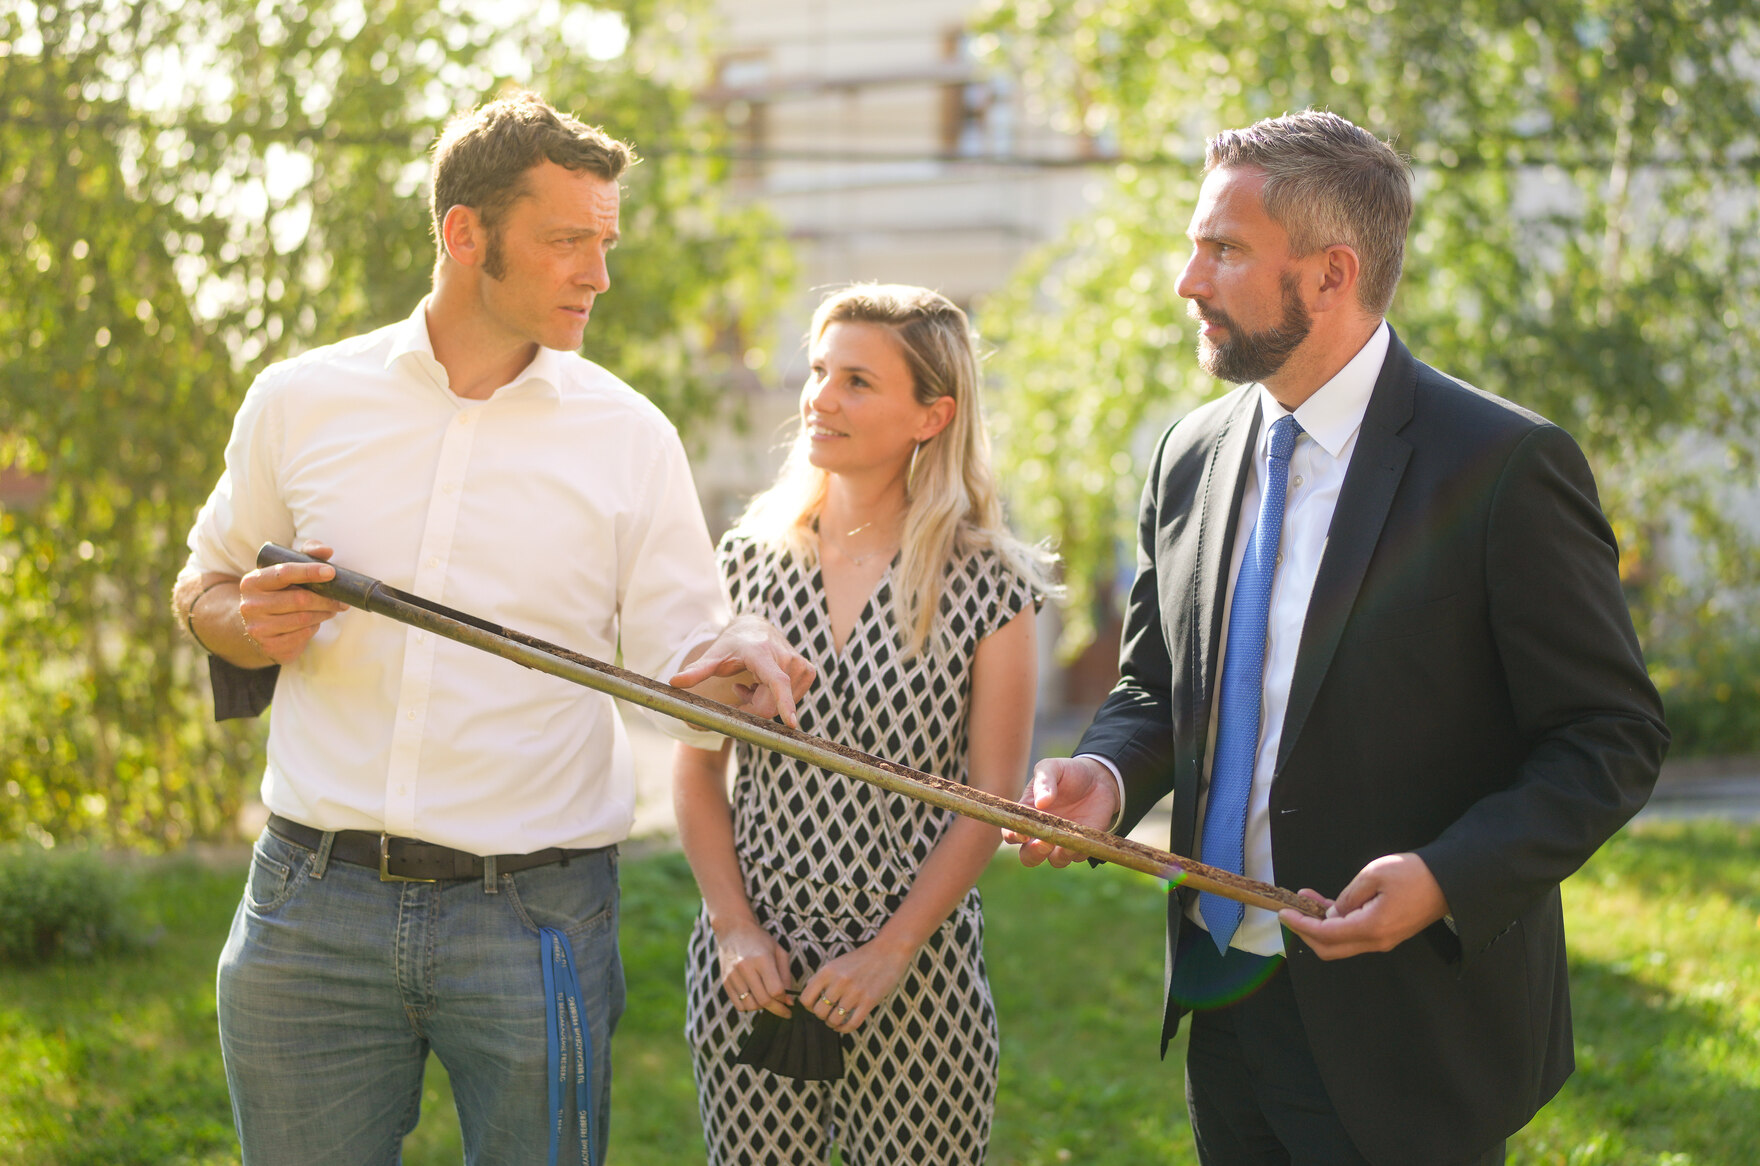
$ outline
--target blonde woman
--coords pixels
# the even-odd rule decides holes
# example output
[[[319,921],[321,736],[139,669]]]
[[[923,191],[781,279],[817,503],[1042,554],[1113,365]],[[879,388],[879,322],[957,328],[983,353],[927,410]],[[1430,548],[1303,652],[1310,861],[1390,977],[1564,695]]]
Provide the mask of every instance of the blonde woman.
[[[690,945],[688,1025],[711,1164],[826,1162],[835,1143],[848,1166],[982,1162],[993,1114],[999,1041],[982,952],[982,917],[974,883],[999,843],[998,830],[806,764],[740,743],[731,806],[726,787],[727,754],[679,747],[674,792],[682,842],[705,899]],[[859,285],[830,296],[816,311],[809,336],[812,369],[801,398],[800,432],[777,482],[755,500],[719,550],[735,609],[769,617],[815,667],[818,679],[799,715],[803,730],[1008,797],[1017,795],[1026,773],[1036,685],[1034,611],[1049,586],[1049,557],[1013,539],[1003,525],[980,414],[978,364],[966,316],[939,294],[916,287]],[[800,1080],[734,1061],[761,1008],[781,1016],[806,1008],[840,1034],[845,1070],[836,1080]]]

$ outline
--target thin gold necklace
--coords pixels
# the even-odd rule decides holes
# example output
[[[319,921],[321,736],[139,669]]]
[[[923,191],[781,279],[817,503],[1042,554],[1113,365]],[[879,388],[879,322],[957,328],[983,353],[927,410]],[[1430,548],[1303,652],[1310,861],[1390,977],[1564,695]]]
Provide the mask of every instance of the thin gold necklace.
[[[890,552],[893,548],[889,546],[877,548],[862,555],[853,554],[847,548],[839,546],[840,553],[850,562],[859,567],[883,552]],[[845,532],[844,538],[849,538],[872,526],[875,520],[871,520],[851,530]]]

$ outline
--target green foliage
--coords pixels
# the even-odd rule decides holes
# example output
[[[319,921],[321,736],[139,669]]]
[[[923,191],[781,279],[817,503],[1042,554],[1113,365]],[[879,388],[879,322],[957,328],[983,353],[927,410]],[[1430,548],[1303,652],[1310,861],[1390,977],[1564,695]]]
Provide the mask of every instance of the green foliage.
[[[33,844],[0,848],[0,963],[30,964],[61,954],[84,957],[122,945],[125,937],[116,875],[88,851],[45,850]]]
[[[767,317],[789,272],[768,219],[720,200],[726,165],[715,158],[716,128],[692,114],[687,95],[699,63],[693,9],[641,0],[496,7],[446,0],[258,4],[244,0],[78,0],[0,8],[0,249],[10,258],[0,266],[0,471],[35,476],[45,488],[37,501],[0,504],[0,837],[80,835],[139,845],[173,844],[224,830],[261,753],[258,726],[211,728],[195,655],[166,613],[186,529],[217,476],[231,416],[252,376],[271,360],[405,317],[427,289],[433,255],[424,190],[425,152],[447,115],[518,81],[652,154],[628,174],[622,246],[613,262],[614,289],[595,312],[587,351],[657,401],[688,432],[719,410],[719,379],[735,358],[725,339]],[[627,29],[626,47],[587,35]]]
[[[1064,127],[1116,145],[1122,159],[1099,209],[1026,266],[984,312],[1000,348],[999,429],[1020,512],[1061,540],[1078,601],[1113,573],[1116,540],[1129,538],[1137,477],[1120,471],[1144,435],[1221,390],[1197,369],[1175,284],[1207,134],[1306,106],[1329,107],[1396,143],[1415,158],[1418,197],[1405,278],[1389,317],[1416,353],[1440,368],[1537,410],[1566,426],[1588,451],[1620,535],[1638,623],[1677,699],[1716,687],[1675,635],[1691,627],[1724,642],[1754,629],[1753,526],[1706,520],[1756,486],[1755,438],[1760,435],[1760,239],[1754,126],[1760,113],[1760,12],[1739,0],[1572,0],[1543,4],[1483,0],[1443,5],[1407,0],[1318,5],[1301,0],[997,0],[987,20],[988,42]],[[1664,569],[1659,539],[1690,524],[1698,529],[1693,559]],[[1747,748],[1760,742],[1760,704],[1749,691],[1742,719]],[[1090,634],[1079,603],[1072,635]]]
[[[986,333],[998,347],[990,419],[1015,518],[1037,536],[1052,536],[1063,558],[1067,589],[1063,651],[1077,652],[1092,639],[1103,586],[1118,578],[1120,548],[1134,548],[1134,519],[1152,439],[1181,413],[1203,400],[1211,385],[1201,381],[1189,346],[1183,303],[1172,291],[1183,240],[1175,208],[1195,201],[1196,181],[1176,171],[1121,167],[1104,208],[1063,240],[1032,255],[981,311]]]
[[[1742,471],[1740,459],[1724,458],[1677,473],[1670,500],[1676,514],[1687,516],[1686,528],[1702,552],[1698,576],[1652,571],[1653,580],[1642,593],[1647,601],[1635,607],[1654,678],[1665,697],[1667,721],[1674,736],[1672,755],[1750,753],[1760,744],[1760,631],[1753,614],[1760,610],[1760,551],[1742,525],[1752,513],[1753,498],[1718,488],[1719,469],[1751,484],[1753,475]]]

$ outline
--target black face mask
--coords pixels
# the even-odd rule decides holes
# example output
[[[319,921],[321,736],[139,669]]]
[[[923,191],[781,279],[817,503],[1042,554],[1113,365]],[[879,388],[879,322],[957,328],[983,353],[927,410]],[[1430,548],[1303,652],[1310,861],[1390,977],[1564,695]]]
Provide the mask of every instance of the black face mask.
[[[776,1074],[806,1081],[834,1080],[843,1076],[844,1068],[841,1036],[811,1011],[797,1006],[787,1019],[765,1010],[756,1011],[752,1029],[739,1048],[735,1063],[766,1069]]]

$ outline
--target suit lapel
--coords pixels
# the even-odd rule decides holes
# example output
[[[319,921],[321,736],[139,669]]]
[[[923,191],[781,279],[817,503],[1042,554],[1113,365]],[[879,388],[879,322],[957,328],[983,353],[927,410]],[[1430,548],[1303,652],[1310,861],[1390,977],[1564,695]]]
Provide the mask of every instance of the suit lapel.
[[[1373,391],[1335,509],[1304,624],[1279,745],[1275,769],[1280,772],[1300,734],[1336,650],[1413,449],[1398,433],[1411,419],[1416,369],[1414,360],[1396,334],[1391,336],[1387,355]]]
[[[1252,461],[1259,422],[1258,389],[1247,385],[1230,413],[1223,429],[1212,446],[1201,503],[1197,565],[1190,598],[1195,627],[1187,662],[1193,703],[1191,724],[1198,743],[1196,776],[1208,771],[1208,759],[1205,752],[1217,675],[1216,665],[1231,557],[1243,492],[1252,470]],[[1195,818],[1197,785],[1190,791]]]

